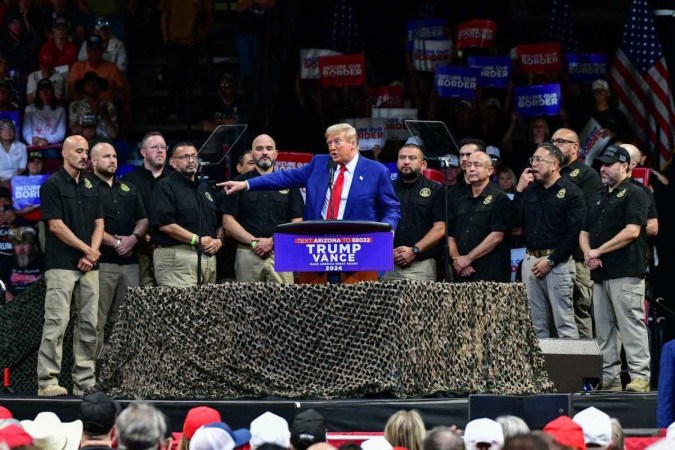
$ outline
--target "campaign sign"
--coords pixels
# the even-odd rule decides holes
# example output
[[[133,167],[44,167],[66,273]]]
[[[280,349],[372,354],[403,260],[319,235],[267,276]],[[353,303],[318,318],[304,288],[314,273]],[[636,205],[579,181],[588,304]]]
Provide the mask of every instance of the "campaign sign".
[[[407,32],[406,51],[412,51],[413,49],[415,40],[447,40],[447,37],[445,33],[445,28],[448,22],[444,19],[433,19],[428,19],[409,21],[406,24]]]
[[[321,83],[325,87],[362,86],[365,82],[365,62],[363,54],[352,54],[348,55],[324,56],[319,57],[319,68]]]
[[[502,57],[491,57],[467,56],[467,66],[473,68],[480,70],[480,76],[478,80],[478,87],[484,87],[505,88],[508,86],[511,69],[511,61],[508,56]]]
[[[646,186],[649,186],[650,169],[646,167],[635,167],[632,171],[632,178]]]
[[[398,173],[397,164],[396,162],[383,162],[382,164],[389,170],[390,176],[391,181],[395,181],[398,177]]]
[[[605,135],[605,132],[595,118],[591,117],[588,121],[579,135],[580,140],[579,151],[579,157],[585,160],[585,164],[591,166],[594,160],[606,146],[610,139],[610,137]]]
[[[545,116],[555,115],[559,114],[561,105],[561,99],[560,84],[552,84],[521,87],[516,87],[514,91],[514,101],[515,109],[522,117]]]
[[[49,175],[34,175],[18,176],[11,177],[12,198],[15,210],[21,209],[30,206],[40,206],[40,187],[49,177]]]
[[[517,45],[516,50],[517,60],[523,72],[532,73],[542,73],[559,72],[562,66],[562,61],[560,45],[557,41],[552,43],[523,45]]]
[[[283,151],[279,151],[278,153],[276,162],[274,168],[275,171],[280,170],[287,170],[299,168],[309,163],[314,155],[310,153],[296,152]]]
[[[480,76],[480,69],[452,66],[441,66],[437,68],[435,80],[435,86],[439,97],[450,97],[466,99],[475,99],[477,95],[476,90],[478,86],[478,79]]]
[[[274,237],[275,271],[286,272],[373,271],[387,271],[393,269],[393,235],[390,231],[378,232],[363,234],[357,234],[324,236],[275,233]]]
[[[386,128],[384,119],[358,118],[360,119],[345,119],[344,122],[350,124],[356,129],[359,142],[359,150],[371,150],[377,146],[384,149],[386,140]]]
[[[565,56],[565,71],[569,74],[571,81],[581,83],[590,83],[599,78],[605,78],[607,74],[608,60],[608,55],[605,53],[567,53]]]
[[[440,41],[436,40],[415,40],[413,54],[413,58],[415,69],[419,71],[434,72],[439,65],[445,65],[450,62],[452,47],[451,41],[447,40]]]
[[[489,20],[478,19],[464,22],[459,24],[456,29],[456,49],[475,48],[492,48],[496,33],[497,22]]]
[[[404,106],[405,95],[403,86],[399,85],[390,85],[392,86],[370,87],[369,91],[370,101],[373,108],[400,108]]]
[[[375,119],[378,118],[384,119],[386,131],[386,140],[396,140],[405,141],[411,136],[405,124],[405,120],[416,120],[418,112],[416,108],[372,108],[371,113],[371,117]]]
[[[319,79],[320,77],[318,59],[322,56],[330,56],[339,55],[342,53],[327,49],[300,49],[300,79]]]
[[[511,283],[516,281],[518,269],[525,257],[525,253],[526,249],[524,248],[515,248],[511,250]]]

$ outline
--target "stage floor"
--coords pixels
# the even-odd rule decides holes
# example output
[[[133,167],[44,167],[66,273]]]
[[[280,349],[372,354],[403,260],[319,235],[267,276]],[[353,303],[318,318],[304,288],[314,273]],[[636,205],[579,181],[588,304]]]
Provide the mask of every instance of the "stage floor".
[[[428,429],[440,425],[456,425],[462,429],[469,420],[469,397],[456,398],[390,399],[299,400],[282,399],[209,401],[169,400],[155,400],[151,402],[163,411],[169,419],[171,431],[180,431],[187,411],[194,406],[207,405],[219,410],[224,420],[233,428],[248,427],[252,420],[267,410],[284,417],[290,422],[298,411],[313,408],[325,417],[330,431],[337,432],[382,431],[389,416],[399,410],[417,409],[422,415]],[[596,392],[587,394],[572,394],[572,409],[577,412],[591,406],[595,406],[613,417],[618,418],[630,435],[649,435],[656,431],[656,393],[608,393]],[[14,395],[1,395],[0,405],[7,407],[19,419],[33,419],[40,411],[53,411],[64,421],[76,420],[80,401],[77,397],[40,398],[36,396]],[[560,414],[557,410],[547,412],[554,417]],[[121,400],[125,406],[130,400]]]

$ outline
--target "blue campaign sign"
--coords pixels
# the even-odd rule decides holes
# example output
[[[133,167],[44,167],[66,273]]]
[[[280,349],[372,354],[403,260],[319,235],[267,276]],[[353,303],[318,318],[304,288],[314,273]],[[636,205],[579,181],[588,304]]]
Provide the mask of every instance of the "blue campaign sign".
[[[468,67],[480,70],[480,76],[478,82],[479,87],[507,88],[511,71],[511,60],[508,56],[502,57],[494,57],[468,56],[467,61]]]
[[[591,83],[595,80],[601,78],[606,78],[608,65],[608,54],[604,53],[567,53],[565,56],[565,71],[569,74],[571,81],[581,83]]]
[[[427,19],[408,21],[406,24],[407,33],[406,50],[411,52],[413,49],[413,44],[415,39],[424,40],[442,40],[447,39],[445,33],[445,29],[447,25],[447,20],[443,19],[433,19]]]
[[[387,271],[393,269],[393,234],[390,230],[382,232],[372,232],[365,234],[357,234],[324,236],[275,233],[274,238],[275,270],[280,271],[306,272],[351,271]]]
[[[435,86],[439,97],[449,97],[467,99],[475,99],[477,96],[476,89],[478,86],[478,80],[480,73],[479,69],[454,66],[439,66],[436,71],[435,82]]]
[[[11,180],[13,207],[18,210],[30,206],[40,206],[40,187],[49,177],[49,175],[34,175],[30,176],[14,176]]]
[[[561,97],[560,84],[552,84],[522,87],[516,87],[514,91],[514,108],[522,117],[545,116],[555,115],[559,114],[561,106]]]

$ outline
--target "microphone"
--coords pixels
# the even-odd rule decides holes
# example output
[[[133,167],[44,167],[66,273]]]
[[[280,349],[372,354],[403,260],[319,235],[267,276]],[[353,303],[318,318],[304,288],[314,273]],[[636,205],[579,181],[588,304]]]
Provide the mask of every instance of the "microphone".
[[[337,165],[333,160],[329,160],[327,166],[329,173],[329,177],[328,184],[330,189],[332,189],[334,176]]]

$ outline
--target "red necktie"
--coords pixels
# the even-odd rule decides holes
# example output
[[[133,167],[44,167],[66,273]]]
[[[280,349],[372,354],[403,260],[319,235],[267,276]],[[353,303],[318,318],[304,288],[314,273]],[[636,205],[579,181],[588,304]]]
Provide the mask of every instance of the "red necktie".
[[[329,209],[327,213],[327,219],[338,219],[341,196],[344,184],[344,174],[346,170],[346,166],[341,164],[339,173],[335,182],[333,188],[330,200]]]

